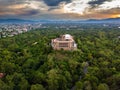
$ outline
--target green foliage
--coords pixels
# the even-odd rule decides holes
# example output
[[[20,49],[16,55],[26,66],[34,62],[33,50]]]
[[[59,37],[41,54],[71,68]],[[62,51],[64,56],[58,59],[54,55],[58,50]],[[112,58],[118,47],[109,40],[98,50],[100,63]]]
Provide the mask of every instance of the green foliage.
[[[42,85],[38,84],[33,85],[31,86],[31,90],[45,90],[45,89]]]
[[[42,30],[41,29],[35,30],[9,38],[1,38],[0,41],[0,73],[4,73],[5,74],[3,78],[0,78],[0,90],[69,90],[73,88],[75,89],[73,90],[119,90],[120,88],[120,40],[117,38],[120,33],[118,30],[108,30],[104,29],[98,30],[95,29],[91,30],[78,30],[80,29],[74,30],[53,30],[53,28],[51,28]],[[66,51],[62,50],[58,51],[57,50],[53,50],[50,44],[51,43],[51,39],[55,38],[62,34],[66,34],[64,33],[69,33],[69,34],[73,35],[78,45],[78,49],[75,51]]]
[[[98,89],[96,90],[109,90],[109,88],[107,84],[99,84]]]

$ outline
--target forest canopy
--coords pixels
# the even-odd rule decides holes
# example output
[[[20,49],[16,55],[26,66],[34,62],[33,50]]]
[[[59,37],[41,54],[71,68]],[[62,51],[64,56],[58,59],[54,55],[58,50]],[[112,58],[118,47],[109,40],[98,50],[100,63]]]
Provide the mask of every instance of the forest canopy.
[[[58,30],[54,30],[51,28],[47,29],[40,29],[32,30],[26,33],[20,34],[16,36],[12,37],[1,38],[0,41],[0,73],[4,73],[4,76],[0,78],[0,90],[119,90],[120,88],[120,39],[117,37],[120,35],[120,31],[117,29],[105,30],[107,29],[98,30],[94,29],[86,30],[63,30],[65,29]],[[63,34],[67,34],[66,33],[70,34],[75,37],[74,38],[77,44],[78,48],[77,50],[73,51],[66,51],[62,50],[56,51],[58,50],[53,50],[50,44],[51,43],[51,39],[58,37]]]

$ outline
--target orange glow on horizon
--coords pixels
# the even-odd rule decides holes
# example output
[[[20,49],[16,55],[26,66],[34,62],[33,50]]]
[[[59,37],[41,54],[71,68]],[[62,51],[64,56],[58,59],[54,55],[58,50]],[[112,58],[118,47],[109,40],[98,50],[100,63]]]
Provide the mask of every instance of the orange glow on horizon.
[[[116,14],[118,15],[114,15],[110,16],[113,18],[117,18],[120,17],[120,14]]]

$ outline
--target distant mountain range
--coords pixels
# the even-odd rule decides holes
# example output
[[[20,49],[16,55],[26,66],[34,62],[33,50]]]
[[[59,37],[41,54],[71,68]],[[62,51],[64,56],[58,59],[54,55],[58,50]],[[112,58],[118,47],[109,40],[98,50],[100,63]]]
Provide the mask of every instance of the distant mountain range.
[[[100,21],[98,22],[103,21],[101,22],[105,21],[104,22],[108,21],[106,22],[111,21],[120,21],[120,18],[109,18],[105,19],[90,19],[85,21]]]
[[[82,20],[36,20],[38,21],[33,20],[29,20],[17,19],[0,19],[0,23],[32,23],[39,22],[43,23],[41,22],[46,23],[50,23],[59,22],[57,23],[62,22],[60,23],[65,22],[70,22],[68,23],[72,22],[75,23],[73,22],[82,23],[97,23],[110,22],[120,22],[120,18],[108,18],[106,19],[96,19]]]
[[[32,22],[36,22],[31,20],[18,19],[0,19],[0,23],[23,23]]]

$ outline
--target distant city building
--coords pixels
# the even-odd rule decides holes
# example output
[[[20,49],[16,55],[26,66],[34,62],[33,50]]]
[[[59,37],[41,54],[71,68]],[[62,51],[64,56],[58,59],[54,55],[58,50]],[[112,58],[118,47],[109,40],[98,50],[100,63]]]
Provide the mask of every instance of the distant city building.
[[[3,78],[5,74],[4,73],[0,73],[0,78]]]
[[[77,45],[74,40],[72,36],[68,34],[64,34],[66,35],[62,35],[58,38],[52,39],[51,44],[54,50],[62,50],[60,49],[69,50],[76,50],[77,49]]]
[[[120,36],[117,37],[120,39]]]

